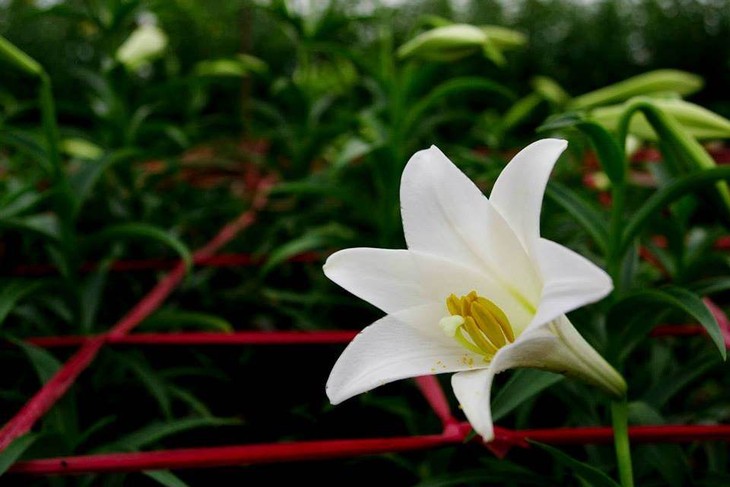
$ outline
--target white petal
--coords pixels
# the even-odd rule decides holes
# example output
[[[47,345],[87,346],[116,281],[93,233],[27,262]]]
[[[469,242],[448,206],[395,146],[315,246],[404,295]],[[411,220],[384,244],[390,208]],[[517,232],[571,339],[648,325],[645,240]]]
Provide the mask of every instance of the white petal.
[[[565,247],[546,239],[540,239],[537,246],[537,258],[543,278],[544,285],[540,305],[530,327],[542,325],[568,312],[601,299],[611,292],[613,286],[610,276],[600,268],[584,257]]]
[[[440,319],[448,314],[445,304],[446,298],[452,293],[458,296],[463,296],[474,290],[481,296],[488,298],[496,304],[506,313],[516,332],[523,330],[531,320],[535,310],[531,300],[523,295],[520,289],[499,281],[497,277],[446,259],[437,256],[415,252],[411,252],[415,263],[419,270],[425,291],[437,302],[443,305]]]
[[[595,350],[578,332],[564,314],[545,326],[528,330],[513,343],[500,349],[493,359],[490,368],[495,374],[508,369],[518,367],[527,367],[561,373],[599,387],[609,394],[620,397],[626,390],[626,383],[617,371],[607,362]]]
[[[391,250],[368,248],[354,248],[340,251],[333,254],[328,258],[323,268],[325,275],[330,279],[351,293],[388,313],[422,305],[429,301],[429,297],[425,294],[421,276],[410,253],[406,250]]]
[[[490,275],[505,287],[518,291],[526,300],[536,304],[539,297],[541,284],[533,264],[514,232],[481,192],[437,147],[433,146],[429,149],[418,152],[410,159],[404,170],[401,182],[401,209],[405,236],[410,250],[436,255]]]
[[[491,203],[505,219],[519,238],[525,248],[530,252],[539,237],[540,214],[544,192],[552,168],[561,154],[567,146],[567,141],[556,139],[543,139],[531,144],[518,153],[504,169],[496,181],[490,196]]]
[[[486,365],[480,357],[467,351],[455,342],[444,335],[442,340],[436,340],[432,337],[425,335],[395,317],[388,315],[364,329],[348,346],[337,361],[328,379],[326,389],[328,397],[333,404],[337,404],[351,397],[396,380],[430,374],[466,370]]]
[[[459,402],[460,406],[472,427],[486,442],[491,441],[494,436],[490,403],[491,387],[495,371],[491,367],[480,370],[459,372],[453,375],[451,382],[455,395]]]

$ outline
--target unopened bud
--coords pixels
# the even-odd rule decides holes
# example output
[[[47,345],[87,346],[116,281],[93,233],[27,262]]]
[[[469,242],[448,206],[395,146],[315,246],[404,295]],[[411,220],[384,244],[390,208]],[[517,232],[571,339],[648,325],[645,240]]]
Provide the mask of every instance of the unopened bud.
[[[128,69],[135,70],[147,63],[161,56],[166,48],[168,41],[166,34],[158,26],[151,24],[143,24],[138,27],[125,41],[119,48],[116,53],[116,59]]]
[[[695,92],[703,86],[703,79],[693,74],[677,70],[657,70],[648,73],[642,74],[574,98],[569,107],[573,109],[583,109],[622,102],[636,96],[649,96],[668,93],[684,96]]]

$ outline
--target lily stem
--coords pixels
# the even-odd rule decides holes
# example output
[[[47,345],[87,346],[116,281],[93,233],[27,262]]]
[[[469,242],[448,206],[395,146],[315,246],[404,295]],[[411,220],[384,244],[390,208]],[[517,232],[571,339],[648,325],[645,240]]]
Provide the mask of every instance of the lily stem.
[[[620,481],[622,487],[634,487],[628,430],[628,406],[626,396],[621,399],[612,401],[611,406],[612,423],[614,435],[614,441]]]

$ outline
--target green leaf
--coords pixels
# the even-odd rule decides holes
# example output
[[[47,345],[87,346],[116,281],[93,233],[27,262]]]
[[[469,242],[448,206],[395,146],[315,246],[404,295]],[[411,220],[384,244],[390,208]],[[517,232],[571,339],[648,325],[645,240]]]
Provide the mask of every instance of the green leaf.
[[[0,35],[0,58],[1,58],[13,65],[18,69],[36,78],[40,78],[44,73],[42,66],[36,61]]]
[[[72,212],[75,216],[83,206],[84,203],[103,174],[109,169],[118,163],[126,162],[131,157],[138,153],[136,150],[128,149],[123,149],[106,156],[99,160],[87,160],[79,162],[77,168],[69,177],[69,184],[71,187],[73,198],[73,208]]]
[[[61,368],[62,364],[51,354],[47,351],[37,346],[18,340],[13,340],[14,343],[22,349],[33,366],[39,378],[41,383],[45,383],[52,378],[55,373]]]
[[[579,461],[557,449],[548,445],[533,441],[528,440],[530,444],[536,446],[551,455],[556,462],[570,469],[577,476],[593,487],[620,487],[619,484],[598,469],[590,465]]]
[[[36,234],[52,240],[58,240],[60,235],[60,228],[58,218],[55,214],[49,213],[40,213],[35,215],[6,218],[0,219],[0,227],[10,228]]]
[[[582,132],[589,140],[596,153],[604,171],[613,184],[623,184],[626,179],[627,167],[627,162],[624,152],[617,139],[603,127],[594,121],[588,120],[580,113],[569,112],[548,118],[546,122],[538,128],[539,132],[569,129],[573,128]]]
[[[0,476],[2,476],[22,455],[34,442],[36,439],[36,435],[30,434],[26,434],[16,439],[4,450],[0,454]]]
[[[275,249],[270,253],[266,262],[261,269],[261,274],[266,275],[274,268],[290,258],[303,252],[322,249],[326,247],[334,247],[338,246],[337,244],[352,238],[352,231],[342,226],[334,224],[330,224],[312,229],[302,235],[282,245]]]
[[[53,194],[50,190],[40,194],[31,188],[24,188],[6,195],[2,197],[0,212],[0,219],[5,219],[15,217],[24,212],[38,205]]]
[[[677,176],[685,173],[710,170],[716,167],[715,161],[694,137],[687,133],[677,121],[657,105],[652,99],[638,98],[629,104],[620,121],[618,131],[619,141],[625,141],[631,119],[635,113],[641,111],[658,135],[663,149],[669,148],[669,155],[685,162],[686,166]],[[715,186],[714,195],[719,200],[725,219],[730,219],[730,190],[726,182],[720,180]]]
[[[107,227],[90,238],[94,241],[99,240],[113,240],[121,238],[126,239],[147,239],[156,241],[165,245],[173,249],[181,258],[189,270],[192,265],[192,256],[187,246],[180,240],[161,228],[145,223],[124,223]]]
[[[669,305],[688,314],[697,320],[705,329],[720,353],[723,359],[726,360],[726,349],[720,328],[715,318],[699,296],[685,289],[676,287],[668,287],[660,289],[647,289],[639,291],[625,298],[621,303],[624,309],[641,309],[641,303],[652,302]]]
[[[151,445],[168,437],[191,430],[205,427],[235,425],[240,424],[240,420],[222,418],[204,417],[202,418],[189,418],[181,419],[165,422],[155,422],[138,430],[128,434],[97,450],[97,452],[110,451],[114,451],[122,449],[135,451]]]
[[[17,279],[9,281],[2,282],[2,289],[0,292],[0,326],[5,321],[7,317],[24,298],[37,294],[43,288],[48,286],[47,282],[40,280],[32,280]]]
[[[160,484],[166,487],[188,487],[188,484],[183,481],[178,477],[168,470],[160,470],[156,471],[143,471],[142,474],[156,481]]]
[[[546,191],[546,196],[559,205],[565,210],[583,227],[603,253],[606,254],[608,250],[608,230],[605,217],[595,205],[577,195],[578,194],[566,186],[552,180],[548,185]]]
[[[532,369],[517,369],[509,380],[500,390],[492,402],[492,415],[494,422],[505,416],[527,400],[549,387],[564,379],[563,375]]]
[[[668,401],[682,390],[689,384],[695,380],[705,375],[709,370],[718,365],[717,356],[704,354],[693,358],[690,362],[679,368],[676,374],[662,376],[643,396],[646,402],[658,408],[664,407]]]
[[[181,310],[160,310],[145,320],[140,324],[140,328],[148,329],[183,330],[181,329],[204,330],[210,330],[228,332],[232,331],[233,327],[230,322],[218,316],[206,313],[185,311]]]
[[[575,126],[588,137],[606,174],[613,184],[621,184],[626,180],[627,166],[627,161],[624,152],[617,141],[610,133],[597,123],[589,121],[582,121]]]
[[[725,179],[730,179],[730,167],[717,167],[681,177],[656,192],[629,218],[622,235],[620,249],[622,254],[631,242],[639,233],[649,218],[670,203],[696,190]]]
[[[436,87],[410,109],[406,114],[402,122],[401,127],[404,133],[408,133],[419,120],[437,103],[443,99],[454,94],[481,91],[489,92],[497,94],[509,100],[513,100],[515,96],[509,89],[498,83],[479,77],[462,77],[446,81]]]

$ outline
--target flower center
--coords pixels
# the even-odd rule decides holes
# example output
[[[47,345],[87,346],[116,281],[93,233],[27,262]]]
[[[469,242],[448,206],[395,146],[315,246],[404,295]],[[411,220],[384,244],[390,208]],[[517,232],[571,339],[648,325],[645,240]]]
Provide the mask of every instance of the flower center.
[[[468,350],[483,356],[485,361],[489,361],[499,349],[508,343],[514,342],[515,338],[512,327],[505,313],[493,302],[476,294],[475,290],[460,298],[452,293],[446,300],[446,304],[451,316],[441,319],[439,323],[445,334],[453,338]]]

